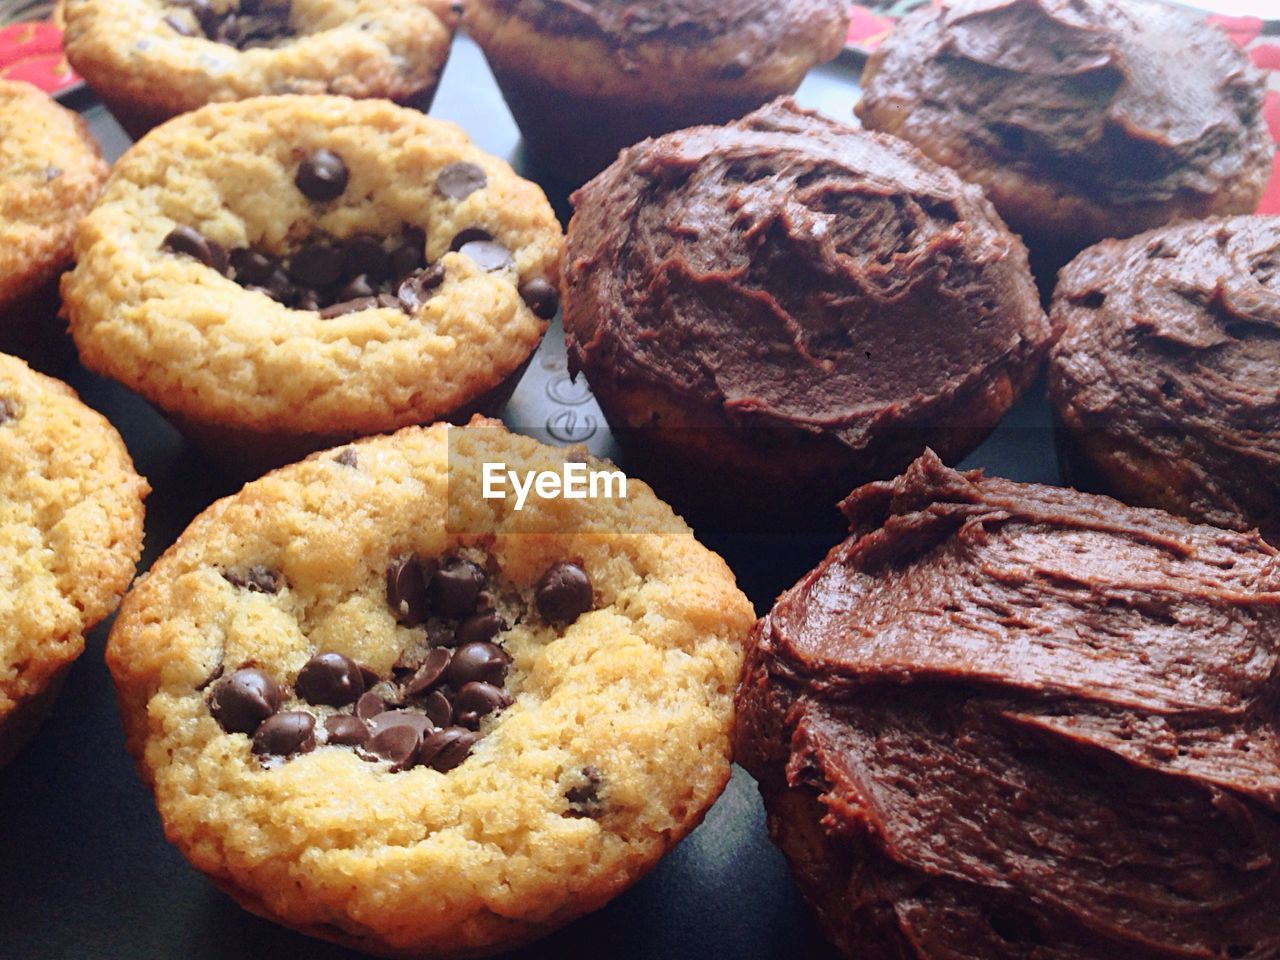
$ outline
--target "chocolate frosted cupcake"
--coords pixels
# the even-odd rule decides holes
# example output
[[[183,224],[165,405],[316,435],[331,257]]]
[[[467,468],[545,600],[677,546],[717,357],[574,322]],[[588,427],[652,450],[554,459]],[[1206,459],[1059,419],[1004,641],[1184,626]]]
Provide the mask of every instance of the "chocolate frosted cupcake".
[[[67,340],[57,321],[59,275],[70,265],[76,224],[95,201],[108,170],[84,121],[29,84],[0,80],[0,348],[47,365],[57,359],[56,345]]]
[[[854,534],[784,596],[758,626],[737,698],[736,757],[759,780],[771,829],[828,936],[845,955],[863,960],[970,958],[1269,957],[1280,951],[1280,772],[1275,753],[1280,655],[1280,556],[1256,535],[1229,532],[1078,492],[956,473],[927,454],[898,479],[857,489],[843,505]]]
[[[199,516],[126,599],[109,638],[107,660],[117,686],[129,746],[156,798],[166,835],[194,865],[249,910],[308,934],[387,957],[471,957],[521,945],[599,907],[633,883],[699,822],[729,778],[730,701],[753,613],[729,572],[648,489],[632,480],[623,499],[513,501],[457,495],[457,481],[478,476],[480,463],[499,461],[516,471],[564,467],[567,453],[506,432],[493,421],[461,428],[413,428],[321,454],[251,483]]]
[[[64,0],[66,58],[86,80],[120,123],[135,139],[164,120],[208,103],[243,99],[266,94],[335,94],[363,98],[385,98],[426,111],[448,56],[459,8],[448,0],[111,0]]]
[[[149,487],[135,472],[122,440],[106,419],[82,404],[67,385],[33,371],[18,359],[0,353],[0,765],[5,764],[27,740],[48,711],[72,662],[83,652],[86,632],[112,611],[130,580],[142,548],[144,499]]]
[[[1273,149],[1262,115],[1265,78],[1224,34],[1186,10],[1144,0],[1079,0],[1068,4],[1047,0],[958,0],[914,13],[900,22],[866,66],[857,113],[866,127],[900,135],[982,187],[1012,228],[1023,235],[1035,259],[1055,268],[1084,247],[1106,237],[1122,237],[1181,219],[1253,212],[1270,174]]]
[[[549,174],[578,184],[611,163],[620,149],[650,136],[698,124],[729,122],[780,95],[793,92],[811,67],[835,57],[842,48],[848,25],[847,0],[556,0],[467,0],[466,29],[483,48],[521,132],[530,158]]]
[[[1051,313],[1065,332],[1050,358],[1050,397],[1072,440],[1068,452],[1083,461],[1082,480],[1100,484],[1126,501],[1165,509],[1233,530],[1259,527],[1272,543],[1280,542],[1280,336],[1280,217],[1243,217],[1164,228],[1123,241],[1107,241],[1085,251],[1063,270]]]
[[[960,458],[983,438],[1033,377],[1050,340],[1050,328],[1038,304],[1023,248],[977,189],[901,141],[834,123],[782,99],[732,125],[684,130],[631,148],[613,166],[575,194],[563,271],[565,323],[571,369],[585,373],[615,433],[662,494],[695,514],[769,525],[823,513],[834,522],[834,504],[855,482],[895,474],[930,444],[948,458]]]
[[[240,473],[254,472],[357,435],[497,409],[506,400],[557,308],[556,271],[563,235],[540,188],[515,176],[507,164],[477,149],[458,128],[386,102],[329,97],[274,97],[206,107],[159,128],[125,154],[77,238],[77,268],[63,283],[73,337],[86,365],[135,389],[171,417],[195,442]]]

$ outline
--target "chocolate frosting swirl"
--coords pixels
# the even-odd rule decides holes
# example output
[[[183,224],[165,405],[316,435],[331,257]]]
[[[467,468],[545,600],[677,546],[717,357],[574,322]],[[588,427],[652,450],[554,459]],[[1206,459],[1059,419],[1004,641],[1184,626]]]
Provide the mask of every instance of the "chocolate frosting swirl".
[[[924,124],[989,155],[993,163],[1013,165],[1105,203],[1167,200],[1183,189],[1209,195],[1270,156],[1271,146],[1261,114],[1266,79],[1225,35],[1186,10],[1142,0],[959,0],[912,15],[896,27],[880,51],[884,61],[865,91],[860,112],[877,103],[910,102]]]
[[[594,385],[645,381],[715,409],[734,426],[781,426],[835,438],[849,448],[861,449],[879,432],[945,423],[957,399],[983,391],[1003,372],[1018,382],[1046,348],[1050,334],[1026,265],[1026,253],[979,191],[900,140],[843,126],[781,99],[729,126],[692,128],[639,144],[575,195],[565,261],[567,343],[572,371],[587,370]]]
[[[1051,358],[1049,391],[1057,407],[1069,404],[1080,429],[1100,432],[1123,448],[1140,450],[1147,458],[1181,465],[1194,518],[1241,530],[1259,526],[1273,543],[1280,534],[1280,217],[1239,217],[1160,229],[1123,241],[1109,241],[1088,249],[1063,271],[1051,310],[1057,324],[1066,329]]]
[[[1224,531],[1067,489],[1022,484],[953,471],[927,453],[900,478],[859,488],[843,505],[854,534],[781,598],[758,626],[738,696],[737,758],[759,779],[776,828],[788,795],[813,796],[823,842],[818,855],[794,866],[836,937],[862,936],[858,957],[987,958],[1274,957],[1280,946],[1280,754],[1276,731],[1280,670],[1280,556],[1256,535]]]

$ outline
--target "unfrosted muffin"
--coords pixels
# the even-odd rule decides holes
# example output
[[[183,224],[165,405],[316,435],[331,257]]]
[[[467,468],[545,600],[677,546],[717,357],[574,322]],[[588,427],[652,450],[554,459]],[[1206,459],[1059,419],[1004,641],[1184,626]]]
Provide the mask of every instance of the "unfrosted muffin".
[[[130,580],[142,548],[144,499],[149,487],[136,473],[121,438],[104,418],[81,403],[67,385],[35,372],[18,359],[0,353],[0,766],[27,741],[52,703],[68,668],[84,649],[84,633],[112,612]]]
[[[827,935],[845,956],[859,960],[981,960],[1270,957],[1280,951],[1280,768],[1275,751],[1280,654],[1280,556],[1257,536],[1192,524],[1159,511],[1127,507],[1106,497],[955,472],[927,454],[899,479],[857,489],[844,504],[853,535],[782,597],[757,627],[737,698],[736,757],[759,781],[771,830]]]
[[[109,639],[107,659],[118,689],[129,746],[156,798],[167,836],[190,861],[248,909],[305,933],[380,955],[410,957],[472,956],[518,946],[600,906],[635,881],[698,822],[728,780],[731,697],[752,612],[729,572],[647,488],[630,480],[626,498],[495,500],[460,493],[489,461],[517,470],[554,470],[582,456],[509,434],[494,421],[410,429],[329,451],[261,478],[201,514],[125,600]]]
[[[458,127],[382,101],[300,96],[265,98],[208,106],[160,127],[125,154],[77,238],[77,269],[66,277],[63,292],[73,335],[84,363],[142,393],[216,457],[247,473],[359,435],[495,409],[506,399],[554,314],[561,230],[541,190],[474,146]]]
[[[1241,217],[1165,227],[1122,241],[1106,241],[1084,251],[1063,270],[1050,313],[1065,332],[1050,356],[1048,394],[1072,441],[1068,447],[1086,482],[1098,483],[1126,501],[1165,509],[1205,522],[1241,530],[1259,527],[1272,543],[1280,542],[1280,337],[1280,217]]]
[[[39,361],[52,360],[57,351],[49,348],[66,337],[56,324],[58,278],[71,261],[76,222],[90,209],[109,171],[86,124],[74,113],[58,105],[37,88],[25,83],[0,80],[0,348]]]
[[[1221,31],[1175,5],[1137,0],[953,0],[936,8],[927,6],[903,19],[866,64],[857,112],[866,127],[899,135],[983,188],[1009,225],[1023,236],[1035,260],[1055,269],[1084,247],[1107,237],[1123,237],[1181,219],[1254,212],[1269,176],[1274,150],[1262,114],[1266,78]]]
[[[585,373],[615,435],[660,494],[695,516],[733,525],[786,525],[816,516],[835,522],[834,504],[854,483],[895,474],[930,444],[951,460],[976,447],[1035,375],[1052,335],[1028,271],[1025,250],[978,190],[902,141],[842,125],[780,100],[729,126],[692,128],[640,144],[575,194],[563,271],[564,319],[571,370]]]
[[[84,78],[134,139],[166,119],[210,103],[274,94],[333,94],[363,98],[385,98],[426,111],[430,104],[450,49],[459,9],[448,0],[64,0],[66,58]]]
[[[811,67],[835,57],[842,48],[849,23],[847,0],[547,0],[467,0],[465,28],[481,44],[522,134],[528,156],[548,175],[579,184],[612,162],[620,149],[651,136],[698,124],[723,123],[738,118],[777,96],[793,92]]]

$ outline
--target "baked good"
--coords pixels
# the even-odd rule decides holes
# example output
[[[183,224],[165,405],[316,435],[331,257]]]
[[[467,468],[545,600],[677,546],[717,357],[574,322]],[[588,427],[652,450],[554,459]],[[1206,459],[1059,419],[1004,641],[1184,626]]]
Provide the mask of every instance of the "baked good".
[[[1132,0],[954,0],[935,8],[927,6],[902,20],[866,64],[857,112],[865,126],[902,136],[983,188],[1012,229],[1020,233],[1037,260],[1055,269],[1081,249],[1104,238],[1126,236],[1181,219],[1254,212],[1270,174],[1274,149],[1262,115],[1266,78],[1227,36],[1194,13],[1170,4]]]
[[[68,61],[87,81],[124,129],[136,139],[164,120],[207,104],[275,94],[332,94],[362,98],[385,98],[425,111],[429,108],[450,50],[460,10],[449,0],[114,0],[63,0],[65,21],[64,45]]]
[[[1280,950],[1280,915],[1275,910],[1280,852],[1280,769],[1276,766],[1276,681],[1280,650],[1280,556],[1255,534],[1230,532],[1088,494],[955,472],[927,454],[898,479],[861,487],[843,504],[853,535],[782,597],[757,627],[737,698],[736,757],[759,781],[771,830],[827,935],[845,955],[863,960],[1065,958],[1267,957]]]
[[[949,460],[977,446],[1035,374],[1052,335],[1027,268],[1025,251],[978,190],[899,139],[859,131],[780,100],[730,125],[680,131],[626,150],[613,166],[575,194],[563,268],[564,318],[571,370],[585,373],[616,436],[661,495],[695,515],[725,514],[730,523],[791,524],[814,511],[835,522],[834,504],[858,481],[894,475],[930,444]]]
[[[1280,217],[1255,216],[1179,224],[1120,241],[1106,241],[1084,251],[1063,270],[1050,311],[1064,333],[1050,356],[1049,397],[1071,439],[1069,449],[1085,477],[1128,502],[1161,508],[1219,526],[1242,530],[1258,527],[1274,543],[1280,543],[1280,259]]]
[[[56,321],[58,304],[57,289],[59,274],[70,265],[75,227],[80,217],[89,210],[109,171],[86,124],[74,113],[57,104],[32,85],[0,79],[0,350],[20,354],[46,366],[56,358],[55,342],[67,339]]]
[[[553,316],[561,230],[541,190],[474,146],[458,127],[382,101],[288,95],[211,105],[167,124],[126,152],[77,238],[77,265],[62,287],[71,329],[84,364],[142,393],[209,453],[240,473],[251,473],[355,436],[496,409],[505,401]]]
[[[729,572],[647,488],[630,480],[625,499],[492,501],[454,488],[483,462],[502,462],[512,470],[549,469],[581,454],[507,433],[496,421],[464,427],[411,428],[320,454],[259,479],[201,514],[125,600],[108,641],[107,660],[117,687],[129,747],[155,794],[167,837],[201,870],[248,909],[305,933],[379,955],[407,957],[472,956],[522,944],[602,905],[644,873],[700,820],[728,779],[732,691],[753,614]]]
[[[482,47],[523,136],[526,155],[546,175],[575,183],[583,182],[613,161],[621,148],[651,136],[698,124],[723,123],[738,118],[777,96],[793,92],[811,67],[834,58],[841,51],[848,28],[848,0],[614,0],[467,0],[464,26]]]
[[[84,651],[85,633],[113,610],[132,577],[141,551],[146,482],[136,474],[122,440],[107,420],[81,403],[67,385],[33,371],[18,358],[0,354],[0,766],[7,762],[31,736],[53,702],[70,665]]]

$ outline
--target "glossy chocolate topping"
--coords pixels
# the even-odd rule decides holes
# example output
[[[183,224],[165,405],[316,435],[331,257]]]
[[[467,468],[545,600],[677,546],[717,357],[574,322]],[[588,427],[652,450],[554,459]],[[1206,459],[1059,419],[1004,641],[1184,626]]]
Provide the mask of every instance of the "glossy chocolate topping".
[[[824,899],[828,926],[867,935],[871,957],[970,958],[1273,957],[1280,946],[1280,754],[1276,740],[1280,663],[1280,557],[1257,536],[1220,530],[1066,489],[1022,484],[949,470],[928,453],[897,480],[861,487],[843,505],[854,532],[759,622],[738,698],[737,758],[757,777],[775,818],[779,799],[800,792],[819,798],[823,869],[792,860],[808,896]]]
[[[1039,178],[1062,182],[1101,202],[1164,201],[1183,189],[1210,195],[1269,153],[1270,145],[1261,113],[1266,83],[1244,53],[1223,34],[1184,9],[1141,0],[957,0],[938,10],[925,10],[902,21],[882,48],[880,68],[865,90],[865,107],[908,101],[919,114],[919,123],[988,155],[995,162],[1028,169]]]
[[[1177,463],[1186,478],[1183,485],[1194,518],[1239,529],[1260,526],[1269,539],[1280,533],[1280,217],[1241,217],[1162,228],[1124,241],[1108,241],[1087,250],[1063,271],[1052,309],[1056,323],[1065,325],[1064,337],[1054,350],[1050,376],[1051,394],[1059,410],[1069,404],[1078,429],[1098,432],[1116,446],[1138,450],[1149,459]]]
[[[900,140],[847,127],[779,100],[727,127],[696,127],[639,144],[575,195],[565,263],[567,338],[571,369],[587,371],[593,385],[645,381],[715,409],[736,426],[781,426],[829,435],[851,448],[862,448],[875,433],[945,421],[956,399],[983,390],[1001,371],[1025,370],[1046,346],[1050,334],[1026,265],[1025,251],[980,192]]]

